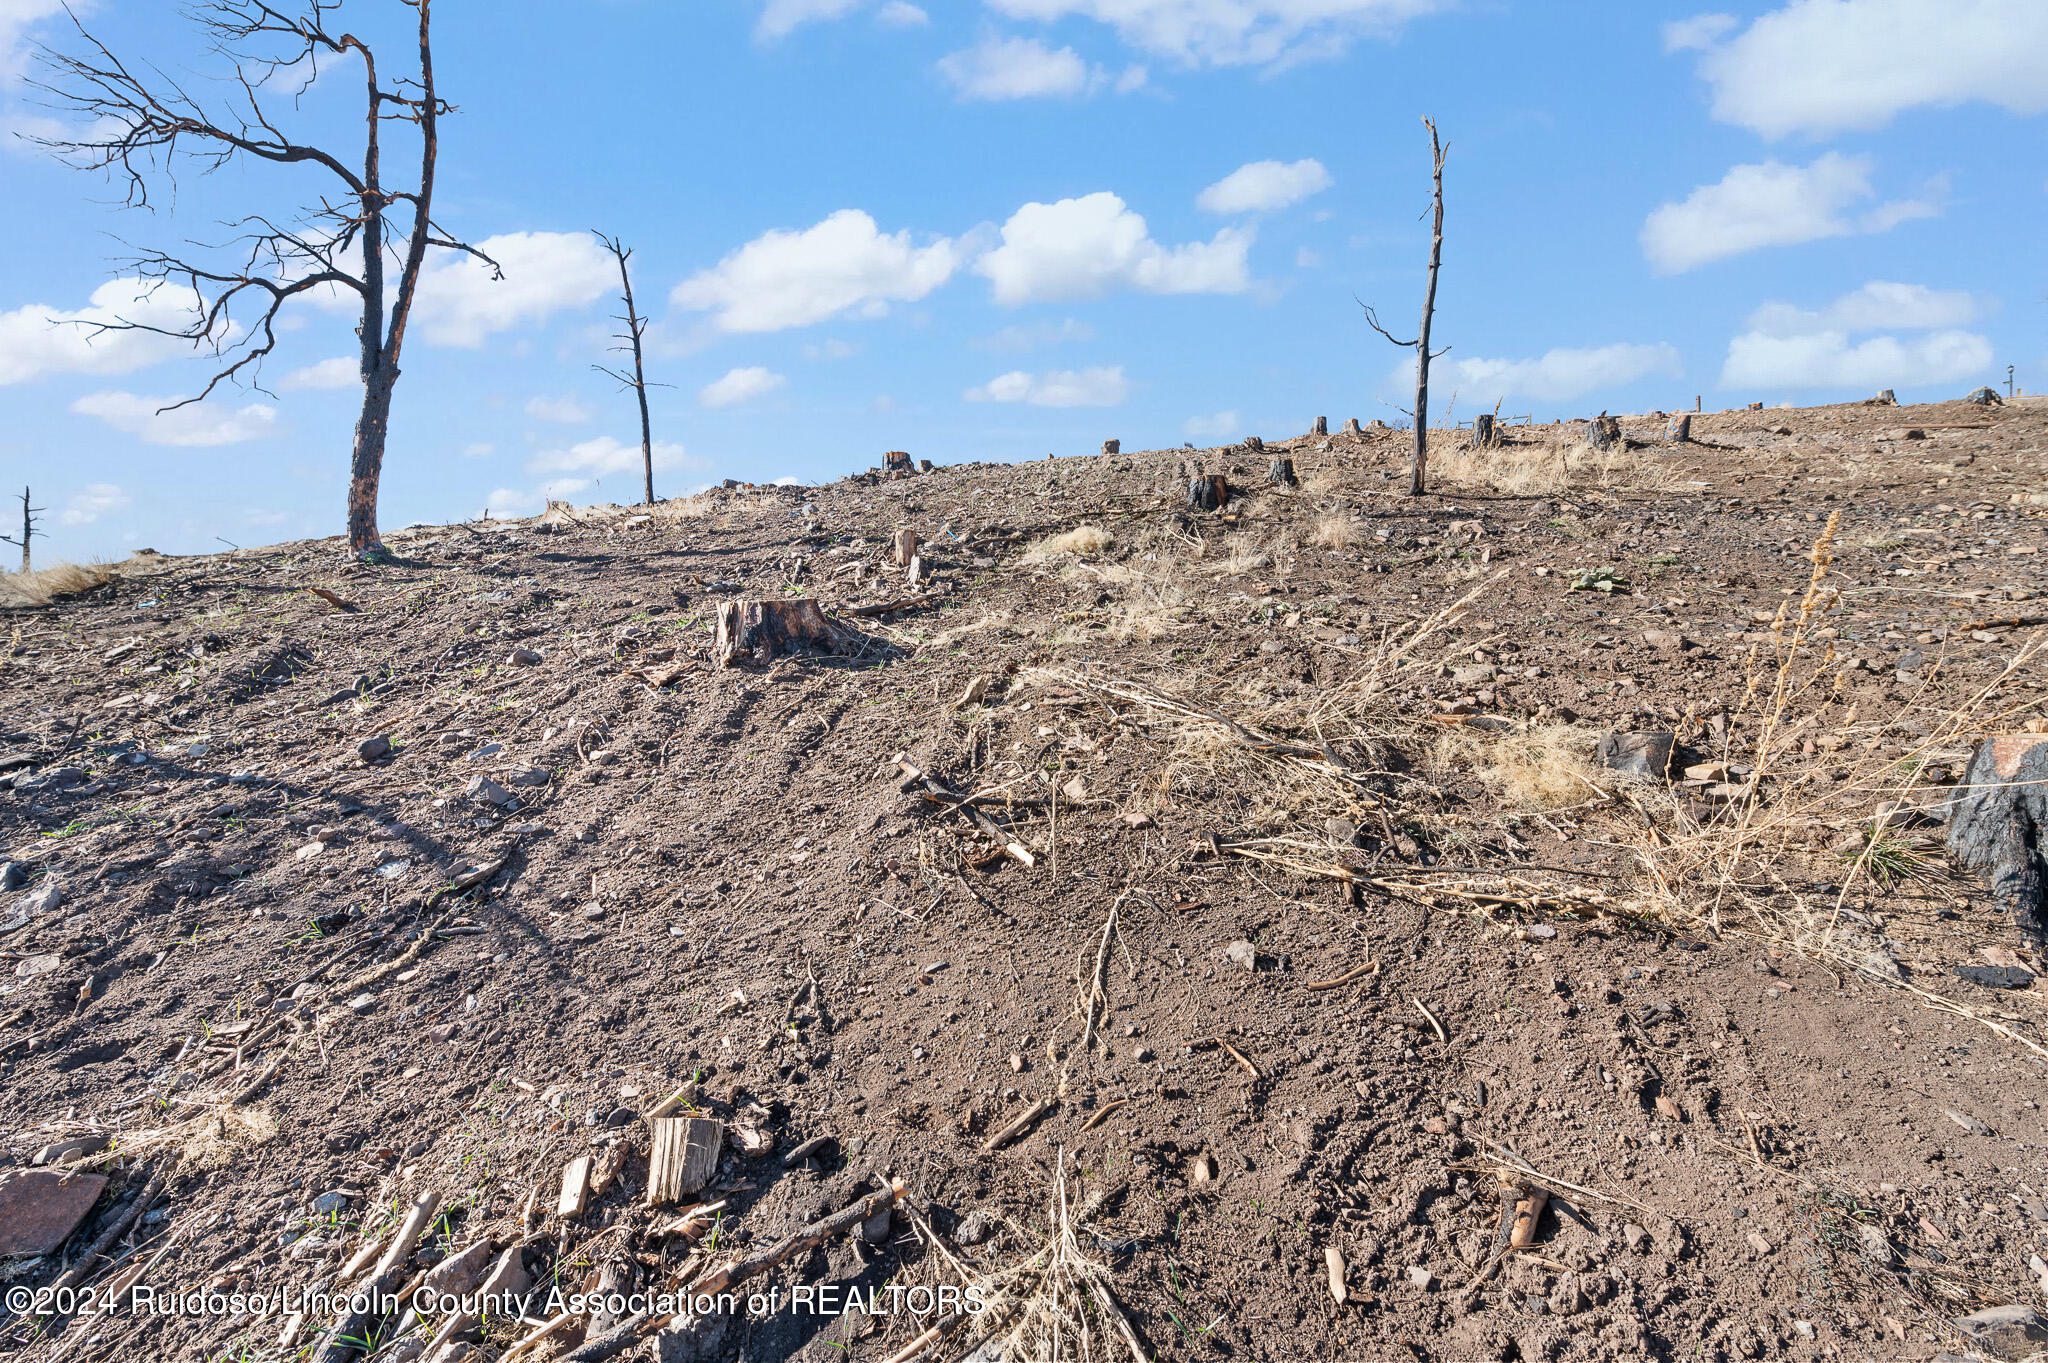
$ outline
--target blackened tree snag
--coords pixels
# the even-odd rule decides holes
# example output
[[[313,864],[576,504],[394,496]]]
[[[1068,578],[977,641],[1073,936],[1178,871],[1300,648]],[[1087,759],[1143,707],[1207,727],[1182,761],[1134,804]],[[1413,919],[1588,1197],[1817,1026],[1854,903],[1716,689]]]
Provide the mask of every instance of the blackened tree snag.
[[[627,331],[613,338],[622,343],[612,348],[630,354],[633,362],[630,378],[625,372],[602,365],[593,367],[636,394],[641,428],[644,481],[644,502],[652,506],[656,500],[652,472],[651,426],[643,357],[643,340],[649,319],[637,314],[628,266],[631,249],[623,247],[621,241],[593,229],[593,234],[616,259],[621,277],[624,314],[616,318],[625,325]]]
[[[1106,456],[1120,454],[1120,439],[1112,438],[1104,441],[1102,446],[1101,453]]]
[[[1604,410],[1591,422],[1588,433],[1588,443],[1593,449],[1604,451],[1623,443],[1623,436],[1619,420],[1610,416]]]
[[[1268,477],[1270,483],[1277,486],[1295,487],[1299,485],[1292,458],[1277,457],[1269,464]]]
[[[32,571],[32,560],[31,543],[36,534],[36,528],[41,522],[40,512],[45,508],[32,508],[30,489],[25,486],[20,498],[22,511],[22,526],[20,538],[0,535],[0,541],[17,545],[21,550],[20,573],[26,575]]]
[[[1671,442],[1681,444],[1692,443],[1691,426],[1692,418],[1691,414],[1680,414],[1672,419],[1668,429],[1668,435]]]
[[[1948,840],[1949,855],[1959,865],[1983,876],[1995,900],[2013,916],[2022,936],[2038,945],[2048,945],[2048,735],[2013,734],[1987,738],[1975,751],[1951,806]]]
[[[1430,135],[1433,162],[1432,237],[1425,292],[1418,336],[1411,340],[1399,341],[1380,324],[1373,308],[1363,305],[1368,324],[1390,343],[1417,351],[1417,377],[1414,416],[1414,447],[1408,495],[1419,496],[1426,492],[1428,448],[1428,383],[1430,362],[1449,350],[1430,351],[1430,341],[1443,238],[1443,175],[1448,144],[1442,143],[1432,118],[1422,120]]]
[[[1197,474],[1190,479],[1186,495],[1186,504],[1190,509],[1210,512],[1221,511],[1227,504],[1230,494],[1227,478],[1221,474]]]
[[[359,341],[363,398],[354,436],[347,504],[348,548],[362,558],[384,553],[376,520],[379,486],[403,341],[427,252],[439,248],[474,256],[502,279],[494,260],[445,231],[431,216],[438,155],[438,119],[455,109],[438,95],[433,71],[429,0],[399,0],[417,13],[418,74],[383,83],[372,50],[352,33],[329,31],[342,0],[299,0],[293,15],[265,0],[217,0],[190,11],[190,19],[232,68],[229,99],[211,109],[153,66],[132,69],[74,20],[82,46],[75,55],[44,48],[39,54],[48,78],[35,84],[85,126],[77,134],[34,139],[70,164],[122,179],[128,206],[148,207],[150,181],[183,160],[205,171],[248,160],[321,168],[342,190],[290,221],[252,213],[231,257],[217,264],[152,250],[130,263],[144,281],[188,287],[195,296],[191,322],[169,328],[124,320],[85,324],[100,331],[146,331],[203,345],[226,361],[201,392],[164,410],[204,401],[223,381],[253,379],[276,346],[276,319],[291,301],[316,290],[352,292],[360,302]],[[339,154],[293,140],[278,127],[281,110],[319,78],[321,62],[361,58],[365,81],[364,132],[358,171]],[[419,130],[419,174],[411,190],[385,184],[381,157],[384,124],[411,123]],[[397,260],[397,279],[386,283],[387,254]]]

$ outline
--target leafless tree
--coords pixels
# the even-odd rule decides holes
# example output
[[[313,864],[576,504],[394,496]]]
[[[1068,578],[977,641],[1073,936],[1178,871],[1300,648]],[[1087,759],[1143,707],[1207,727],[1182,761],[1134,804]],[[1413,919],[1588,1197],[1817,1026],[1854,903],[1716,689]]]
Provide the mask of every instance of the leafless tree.
[[[1418,337],[1407,341],[1398,340],[1382,326],[1370,305],[1363,308],[1369,325],[1389,342],[1417,352],[1417,378],[1414,412],[1414,446],[1408,494],[1417,497],[1426,491],[1428,450],[1427,439],[1428,384],[1430,363],[1450,348],[1433,352],[1429,348],[1443,237],[1443,176],[1447,145],[1441,142],[1433,119],[1426,117],[1422,120],[1430,135],[1433,164],[1433,227],[1426,286]]]
[[[656,501],[653,482],[651,428],[643,359],[643,341],[649,319],[637,314],[627,263],[632,252],[615,237],[609,237],[593,228],[593,234],[617,260],[621,277],[624,314],[615,319],[625,324],[626,331],[614,339],[622,343],[612,349],[631,353],[633,365],[630,377],[621,370],[602,365],[592,366],[637,394],[640,417],[646,504],[651,505]]]
[[[228,66],[224,99],[203,102],[155,65],[132,66],[74,20],[80,42],[76,52],[40,51],[46,77],[35,84],[78,120],[79,133],[38,140],[79,168],[103,172],[124,186],[128,205],[149,207],[152,180],[173,177],[181,163],[207,173],[246,160],[323,170],[332,182],[315,204],[286,219],[257,213],[228,224],[238,235],[192,259],[150,250],[132,264],[153,286],[184,285],[196,295],[191,323],[173,328],[123,320],[98,325],[97,331],[151,331],[208,347],[226,362],[200,393],[173,406],[201,401],[229,379],[254,380],[276,344],[276,321],[288,303],[318,290],[336,290],[358,296],[362,405],[354,437],[346,515],[350,552],[373,559],[384,553],[377,524],[378,493],[400,356],[423,265],[430,248],[467,253],[503,276],[489,256],[445,232],[431,217],[438,152],[438,119],[455,110],[436,90],[430,36],[430,0],[396,0],[417,13],[417,73],[384,81],[370,46],[333,26],[344,0],[221,0],[191,7],[189,17]],[[365,83],[364,130],[358,170],[340,154],[297,141],[278,126],[326,63],[360,59]],[[411,189],[387,186],[381,165],[385,123],[410,123],[418,129],[419,173]],[[397,281],[387,284],[387,256]]]
[[[22,528],[20,538],[16,539],[10,536],[0,535],[0,542],[18,545],[21,550],[20,574],[27,575],[31,570],[31,543],[36,533],[36,528],[40,523],[40,512],[45,508],[35,508],[30,505],[31,497],[29,488],[25,486],[20,498],[22,511]]]

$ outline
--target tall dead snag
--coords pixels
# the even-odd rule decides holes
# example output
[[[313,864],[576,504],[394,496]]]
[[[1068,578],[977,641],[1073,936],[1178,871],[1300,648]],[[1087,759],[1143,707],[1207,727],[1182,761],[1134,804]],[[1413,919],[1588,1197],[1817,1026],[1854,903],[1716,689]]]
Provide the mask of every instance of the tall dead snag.
[[[31,543],[41,519],[39,513],[45,508],[35,508],[30,505],[31,499],[30,489],[25,486],[21,495],[22,519],[21,535],[18,540],[9,536],[0,535],[0,541],[17,545],[21,550],[20,574],[26,575],[32,571]]]
[[[608,237],[593,228],[593,235],[616,258],[621,276],[624,314],[616,319],[626,326],[626,332],[614,338],[622,343],[612,349],[631,353],[632,372],[630,377],[622,371],[601,364],[593,367],[616,381],[624,388],[633,390],[637,396],[642,439],[645,503],[651,506],[656,501],[652,472],[651,426],[643,359],[643,340],[649,319],[637,314],[628,267],[631,249],[623,247],[618,238]]]
[[[1399,341],[1380,324],[1373,307],[1363,305],[1368,324],[1391,344],[1417,351],[1417,377],[1414,416],[1414,449],[1408,495],[1421,496],[1426,490],[1428,449],[1427,444],[1428,383],[1430,362],[1449,350],[1430,351],[1430,341],[1443,238],[1443,177],[1447,145],[1441,142],[1434,120],[1426,117],[1422,120],[1430,135],[1433,165],[1433,226],[1426,286],[1418,336],[1411,340]]]
[[[341,190],[283,223],[259,212],[242,219],[230,254],[218,263],[151,250],[129,264],[148,286],[181,286],[193,295],[192,321],[174,328],[124,320],[87,324],[93,332],[148,331],[208,347],[226,362],[200,393],[163,410],[203,401],[224,381],[255,375],[276,346],[276,319],[291,301],[315,291],[352,293],[360,302],[359,339],[363,402],[355,429],[346,512],[350,552],[371,559],[384,553],[377,524],[378,493],[401,350],[427,251],[440,248],[474,256],[502,278],[496,263],[476,248],[455,239],[430,217],[438,157],[438,118],[455,110],[436,91],[431,45],[429,0],[398,0],[417,14],[418,73],[383,83],[371,48],[353,34],[329,30],[343,0],[298,0],[296,18],[266,0],[213,0],[186,13],[232,72],[218,88],[233,92],[211,108],[152,64],[132,69],[74,19],[81,46],[79,52],[39,51],[47,78],[34,83],[81,124],[77,133],[34,139],[71,165],[122,180],[128,207],[149,207],[151,179],[170,176],[181,160],[205,173],[243,160],[310,166],[325,172]],[[327,62],[361,59],[364,79],[364,130],[358,171],[341,154],[295,141],[278,127]],[[418,128],[419,174],[411,190],[387,185],[381,172],[384,127],[407,122]],[[398,264],[396,283],[386,280],[387,255]]]

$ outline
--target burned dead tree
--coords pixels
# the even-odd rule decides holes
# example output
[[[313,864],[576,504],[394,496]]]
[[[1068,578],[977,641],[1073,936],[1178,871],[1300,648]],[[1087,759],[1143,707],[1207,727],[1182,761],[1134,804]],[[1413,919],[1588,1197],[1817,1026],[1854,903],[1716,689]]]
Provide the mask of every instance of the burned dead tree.
[[[41,520],[39,513],[45,508],[32,508],[30,489],[25,486],[21,495],[22,527],[19,540],[10,536],[0,535],[0,542],[17,545],[21,549],[20,573],[26,575],[32,571],[32,557],[31,544]]]
[[[1311,434],[1318,437],[1325,437],[1329,434],[1328,429],[1328,421],[1326,416],[1317,416],[1314,420]]]
[[[1428,449],[1428,387],[1430,362],[1449,350],[1430,351],[1430,341],[1443,241],[1443,177],[1447,145],[1441,142],[1434,120],[1426,117],[1422,120],[1430,135],[1433,162],[1432,233],[1426,285],[1418,337],[1405,341],[1397,339],[1381,325],[1373,308],[1362,303],[1369,326],[1396,347],[1415,349],[1417,358],[1414,416],[1414,448],[1408,494],[1416,497],[1426,492]]]
[[[1670,442],[1680,444],[1691,443],[1692,439],[1691,429],[1692,421],[1692,414],[1681,414],[1672,418],[1667,429],[1667,435]]]
[[[453,237],[432,219],[440,117],[455,111],[435,87],[429,0],[399,0],[417,14],[417,72],[386,80],[370,47],[352,33],[331,28],[343,0],[297,0],[289,13],[266,0],[217,0],[186,12],[208,44],[230,66],[218,103],[195,97],[154,63],[128,64],[75,20],[77,51],[41,50],[44,78],[34,84],[77,121],[77,131],[34,139],[73,167],[105,173],[123,186],[128,207],[151,207],[150,185],[184,165],[206,172],[251,161],[324,171],[331,191],[294,219],[253,212],[235,225],[244,231],[223,258],[149,251],[129,263],[148,290],[173,285],[192,294],[191,322],[169,327],[125,320],[86,324],[95,332],[148,331],[208,348],[225,362],[201,392],[164,410],[201,402],[225,381],[253,379],[276,346],[278,318],[291,302],[311,294],[342,293],[359,301],[359,370],[364,394],[355,429],[346,510],[349,550],[371,560],[384,554],[376,518],[379,487],[403,342],[427,254],[438,248],[473,256],[498,279],[503,273],[485,253]],[[361,60],[364,128],[361,146],[343,153],[298,141],[280,128],[328,63]],[[382,157],[386,125],[409,124],[417,129],[418,175],[410,189],[385,182]],[[395,282],[386,278],[387,256],[398,265]]]
[[[1985,739],[1974,753],[1951,805],[1947,846],[1953,862],[1984,877],[1996,902],[2011,914],[2022,935],[2034,944],[2048,946],[2048,735],[2012,734]]]
[[[614,338],[621,343],[612,349],[631,354],[633,368],[629,377],[624,371],[601,365],[593,367],[636,394],[641,428],[645,503],[651,506],[656,500],[653,481],[651,427],[643,355],[643,340],[648,324],[648,318],[637,314],[628,266],[631,249],[623,247],[621,241],[593,229],[593,235],[616,259],[621,277],[624,313],[616,318],[627,330]]]

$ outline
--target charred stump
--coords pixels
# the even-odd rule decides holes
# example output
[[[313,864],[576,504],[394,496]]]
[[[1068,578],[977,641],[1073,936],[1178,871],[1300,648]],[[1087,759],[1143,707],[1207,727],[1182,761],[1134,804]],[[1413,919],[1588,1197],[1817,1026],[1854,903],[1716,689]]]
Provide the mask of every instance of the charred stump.
[[[1343,434],[1363,438],[1364,430],[1359,419],[1355,417],[1346,420],[1343,429]]]
[[[1692,438],[1691,433],[1691,414],[1681,414],[1672,419],[1667,430],[1668,439],[1673,443],[1690,443]]]
[[[1257,436],[1248,436],[1243,440],[1241,448],[1248,453],[1259,453],[1264,451],[1264,444],[1262,438]]]
[[[1607,450],[1621,444],[1622,434],[1619,421],[1604,411],[1591,422],[1588,434],[1588,443],[1595,450]]]
[[[830,621],[814,600],[798,598],[786,600],[732,601],[720,606],[714,652],[714,665],[721,667],[735,666],[742,659],[764,663],[782,655],[809,654],[834,654],[842,651],[852,636]]]
[[[1982,876],[1998,904],[2011,913],[2023,937],[2038,945],[2048,945],[2048,735],[2016,734],[1991,737],[1977,747],[1951,805],[1947,850],[1955,863]]]
[[[884,454],[884,472],[909,474],[914,471],[913,457],[906,451],[889,451]]]
[[[1210,512],[1220,511],[1228,503],[1229,489],[1226,477],[1221,474],[1198,474],[1189,481],[1185,500],[1189,509]]]
[[[1269,464],[1268,477],[1270,483],[1277,486],[1298,487],[1299,485],[1292,458],[1277,457]]]
[[[1497,435],[1495,419],[1491,413],[1482,413],[1475,417],[1470,444],[1472,448],[1491,448],[1497,443]]]
[[[1898,405],[1894,389],[1887,388],[1879,391],[1871,401],[1873,405],[1894,406]]]
[[[1329,434],[1327,416],[1317,416],[1314,421],[1312,429],[1312,434],[1319,437],[1325,437]]]
[[[1102,446],[1101,453],[1106,456],[1120,454],[1120,439],[1111,438],[1104,441]]]

